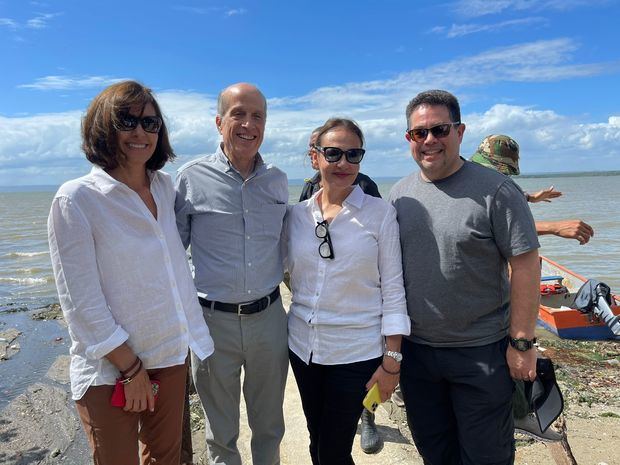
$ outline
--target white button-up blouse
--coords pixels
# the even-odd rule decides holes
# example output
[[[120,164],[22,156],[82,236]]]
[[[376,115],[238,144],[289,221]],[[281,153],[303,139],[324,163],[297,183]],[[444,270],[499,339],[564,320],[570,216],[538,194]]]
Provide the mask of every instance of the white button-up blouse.
[[[184,363],[189,346],[201,360],[207,357],[215,350],[197,298],[185,251],[177,229],[174,211],[175,193],[170,176],[160,171],[150,172],[151,192],[157,206],[157,220],[136,193],[95,165],[88,175],[68,182],[61,186],[53,200],[48,221],[48,233],[51,258],[60,301],[72,341],[70,377],[73,399],[80,399],[91,385],[113,385],[119,372],[104,356],[126,341],[148,369],[168,367]]]
[[[316,223],[323,221],[322,214],[317,202],[318,191],[310,199],[290,207],[286,217],[285,238],[287,246],[285,265],[290,274],[292,302],[289,314],[289,348],[304,361],[327,365],[350,363],[367,360],[381,356],[383,352],[383,337],[391,335],[408,335],[410,331],[410,320],[407,314],[402,272],[401,249],[395,209],[384,200],[364,194],[360,187],[356,186],[343,204],[343,208],[328,226],[335,259],[324,259],[319,254],[318,247],[323,240],[315,236]]]

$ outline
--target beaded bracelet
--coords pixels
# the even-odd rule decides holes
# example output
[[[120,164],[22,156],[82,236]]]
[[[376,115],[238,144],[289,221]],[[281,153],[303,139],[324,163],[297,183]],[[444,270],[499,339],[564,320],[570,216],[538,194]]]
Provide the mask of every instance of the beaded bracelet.
[[[382,370],[388,374],[392,375],[396,375],[400,374],[400,368],[398,371],[394,372],[387,370],[384,366],[382,362],[381,365]]]

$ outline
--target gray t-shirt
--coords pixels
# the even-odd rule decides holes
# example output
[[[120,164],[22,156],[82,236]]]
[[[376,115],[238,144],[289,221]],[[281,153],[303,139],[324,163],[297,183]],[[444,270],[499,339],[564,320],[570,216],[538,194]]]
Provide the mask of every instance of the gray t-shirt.
[[[478,346],[498,341],[506,335],[509,328],[510,290],[506,260],[539,247],[534,221],[521,189],[506,176],[485,167],[466,161],[454,175],[435,182],[424,182],[417,172],[399,181],[391,190],[389,200],[397,209],[403,257],[403,267],[408,310],[412,323],[411,341],[438,347],[465,347]]]

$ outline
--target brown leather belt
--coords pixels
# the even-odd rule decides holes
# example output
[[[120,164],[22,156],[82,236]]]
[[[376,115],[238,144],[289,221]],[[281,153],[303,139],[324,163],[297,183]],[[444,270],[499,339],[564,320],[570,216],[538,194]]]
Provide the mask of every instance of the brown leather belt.
[[[265,309],[280,297],[280,292],[279,287],[276,287],[274,291],[270,294],[254,301],[236,304],[209,300],[202,297],[198,297],[200,303],[203,307],[212,308],[216,310],[225,312],[236,313],[239,315],[247,315],[257,313]]]

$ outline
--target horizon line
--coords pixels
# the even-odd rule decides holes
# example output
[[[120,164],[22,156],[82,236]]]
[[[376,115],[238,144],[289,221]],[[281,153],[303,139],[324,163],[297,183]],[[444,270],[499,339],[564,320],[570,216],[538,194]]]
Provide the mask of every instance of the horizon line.
[[[534,172],[522,173],[518,175],[510,177],[515,178],[544,177],[549,177],[553,176],[558,177],[573,177],[587,175],[598,175],[609,176],[620,175],[620,170],[604,170],[596,171],[591,170],[587,171],[573,171],[551,172]],[[35,189],[56,188],[60,187],[61,184],[18,184],[14,185],[0,185],[0,192],[5,189],[20,189],[31,188]],[[402,176],[375,176],[371,179],[378,180],[396,180],[401,179],[409,174]],[[292,178],[288,179],[289,184],[293,181],[297,183],[303,183],[308,177],[302,178]]]

